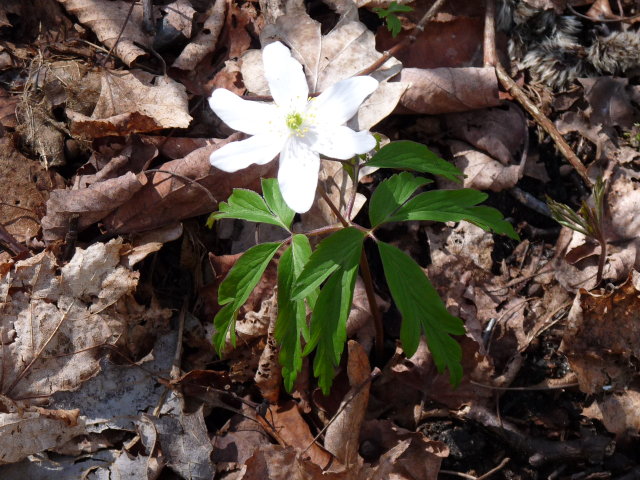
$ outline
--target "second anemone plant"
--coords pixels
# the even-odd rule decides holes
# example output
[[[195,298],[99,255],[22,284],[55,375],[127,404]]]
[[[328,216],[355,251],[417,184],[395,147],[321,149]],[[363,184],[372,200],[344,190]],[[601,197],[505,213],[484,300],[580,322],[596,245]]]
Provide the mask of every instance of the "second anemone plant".
[[[301,369],[304,356],[313,355],[313,371],[323,392],[328,394],[347,339],[346,326],[358,273],[362,275],[374,314],[373,285],[364,249],[367,238],[377,248],[391,296],[402,316],[400,339],[407,358],[414,354],[423,334],[439,372],[449,371],[451,384],[457,385],[462,377],[461,348],[454,336],[465,334],[463,321],[448,312],[442,300],[420,266],[405,252],[376,238],[376,231],[384,224],[411,221],[468,221],[486,230],[518,239],[517,233],[497,209],[480,205],[488,195],[472,189],[423,191],[433,181],[423,175],[436,175],[459,182],[463,173],[433,153],[425,146],[411,141],[396,141],[379,149],[372,133],[354,131],[344,125],[357,111],[363,100],[376,89],[378,83],[370,77],[354,77],[337,83],[312,100],[308,100],[308,89],[302,67],[280,42],[264,47],[263,63],[274,103],[250,102],[222,89],[214,91],[210,100],[211,108],[230,126],[253,136],[246,140],[229,144],[212,154],[211,164],[228,172],[271,161],[279,154],[279,179],[262,179],[262,194],[237,188],[209,219],[209,226],[217,219],[230,218],[275,225],[288,233],[283,241],[257,244],[242,255],[219,286],[218,301],[221,307],[214,319],[215,332],[213,342],[217,352],[222,352],[228,339],[235,345],[235,324],[238,313],[261,278],[269,263],[278,257],[277,291],[278,309],[275,331],[285,387],[290,392]],[[398,172],[378,184],[368,203],[368,227],[352,223],[348,212],[342,212],[329,203],[341,223],[302,233],[294,233],[291,228],[296,212],[308,211],[314,200],[321,154],[342,161],[354,180],[354,196],[359,172],[364,167],[390,168]],[[381,348],[382,324],[376,320],[376,347]],[[314,249],[311,245],[310,236],[323,238]],[[331,201],[321,190],[322,201]]]

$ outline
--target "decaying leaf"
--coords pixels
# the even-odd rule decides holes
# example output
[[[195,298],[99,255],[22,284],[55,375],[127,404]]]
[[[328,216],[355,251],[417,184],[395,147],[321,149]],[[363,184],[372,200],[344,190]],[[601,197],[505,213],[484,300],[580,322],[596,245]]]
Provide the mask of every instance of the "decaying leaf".
[[[640,296],[631,277],[624,284],[609,293],[597,293],[580,290],[569,313],[568,324],[562,341],[561,350],[567,357],[572,369],[577,375],[580,388],[583,392],[591,394],[599,393],[605,387],[616,392],[625,390],[639,374],[631,359],[640,357]]]
[[[186,91],[183,85],[168,77],[156,77],[139,70],[131,70],[127,72],[118,72],[105,70],[102,75],[100,96],[91,117],[67,109],[67,114],[72,122],[71,131],[75,135],[93,138],[114,135],[126,135],[139,132],[149,132],[167,128],[187,128],[192,118],[188,112],[188,101]]]
[[[131,5],[127,2],[119,0],[58,0],[70,14],[75,15],[79,21],[92,29],[100,41],[108,48],[114,48],[114,53],[123,60],[125,64],[132,65],[137,58],[146,54],[145,50],[135,45],[137,43],[149,48],[152,47],[152,38],[144,34],[142,30],[142,5],[140,4],[134,6],[129,17],[128,15]]]
[[[584,409],[582,414],[588,417],[597,419],[603,422],[606,429],[610,432],[616,434],[619,441],[624,441],[635,440],[640,433],[640,393],[636,390],[629,390],[617,393],[606,396],[603,399],[595,401],[592,405]]]

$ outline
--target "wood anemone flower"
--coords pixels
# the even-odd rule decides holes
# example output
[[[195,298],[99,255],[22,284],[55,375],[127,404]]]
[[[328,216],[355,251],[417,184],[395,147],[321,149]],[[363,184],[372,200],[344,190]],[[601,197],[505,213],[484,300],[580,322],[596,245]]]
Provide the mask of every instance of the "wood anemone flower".
[[[361,103],[379,86],[377,80],[368,76],[353,77],[337,82],[315,98],[309,98],[309,91],[302,65],[292,57],[289,49],[279,42],[268,44],[263,50],[263,61],[265,74],[274,103],[246,100],[223,88],[214,90],[209,100],[212,110],[231,128],[253,136],[249,138],[228,144],[212,153],[210,161],[214,167],[227,172],[234,172],[254,164],[266,164],[279,155],[278,183],[284,199],[289,207],[300,214],[309,210],[314,200],[320,165],[320,154],[334,159],[347,160],[358,154],[367,153],[375,147],[377,141],[369,131],[357,132],[343,125],[358,112]]]

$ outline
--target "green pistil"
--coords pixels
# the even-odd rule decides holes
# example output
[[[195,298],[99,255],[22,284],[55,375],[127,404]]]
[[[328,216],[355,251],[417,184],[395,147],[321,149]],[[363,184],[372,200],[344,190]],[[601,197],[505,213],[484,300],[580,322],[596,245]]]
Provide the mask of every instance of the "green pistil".
[[[292,113],[286,116],[286,124],[288,128],[294,132],[299,133],[301,129],[304,119],[300,113]]]

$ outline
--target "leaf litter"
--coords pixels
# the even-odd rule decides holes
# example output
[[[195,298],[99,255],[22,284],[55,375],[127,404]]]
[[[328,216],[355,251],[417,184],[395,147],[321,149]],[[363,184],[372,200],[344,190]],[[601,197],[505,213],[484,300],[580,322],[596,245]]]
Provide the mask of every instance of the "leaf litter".
[[[31,14],[16,0],[0,4],[0,131],[6,188],[0,198],[1,283],[0,354],[0,476],[8,478],[104,478],[157,478],[170,470],[178,478],[364,478],[433,479],[452,473],[499,478],[624,478],[637,472],[638,413],[638,281],[637,168],[638,76],[632,71],[581,78],[560,92],[536,82],[517,62],[511,72],[587,165],[592,182],[600,175],[606,182],[603,229],[607,244],[603,284],[595,279],[602,246],[578,232],[560,228],[539,208],[546,194],[576,209],[591,194],[508,90],[483,59],[484,9],[458,0],[448,0],[411,46],[383,57],[399,41],[411,42],[412,29],[434,2],[409,4],[415,11],[398,13],[403,32],[394,41],[371,9],[391,3],[334,1],[307,9],[301,2],[234,3],[181,0],[153,5],[151,25],[141,4],[101,0],[36,0]],[[373,324],[362,282],[358,280],[347,328],[350,342],[329,396],[316,389],[306,357],[291,394],[284,393],[273,329],[277,294],[275,269],[268,270],[240,313],[235,348],[229,342],[224,360],[216,357],[210,342],[219,284],[243,251],[259,242],[279,240],[277,231],[221,219],[208,231],[201,216],[212,211],[238,187],[260,191],[260,178],[275,176],[269,165],[228,175],[209,167],[211,151],[238,138],[200,102],[219,86],[252,97],[268,94],[259,47],[276,40],[286,43],[304,67],[312,93],[384,61],[372,74],[382,83],[349,126],[380,132],[381,138],[418,140],[461,169],[465,186],[492,192],[489,201],[513,221],[524,240],[505,241],[464,222],[444,228],[424,222],[380,227],[379,236],[420,263],[452,314],[463,319],[467,333],[461,336],[463,375],[457,390],[439,373],[424,339],[409,359],[398,345],[400,316],[385,287],[375,285],[386,334],[383,358],[375,357]],[[577,2],[519,0],[513,3],[524,18],[532,11],[554,23],[562,13],[589,36],[601,35],[575,11],[597,20],[636,15],[630,2]],[[354,179],[336,162],[324,161],[320,180],[332,202],[345,209]],[[294,227],[307,229],[337,222],[336,214],[319,201]],[[385,172],[363,172],[352,216],[357,216]],[[494,39],[506,62],[508,30]],[[548,55],[534,41],[531,55]],[[373,259],[374,278],[383,270]]]

